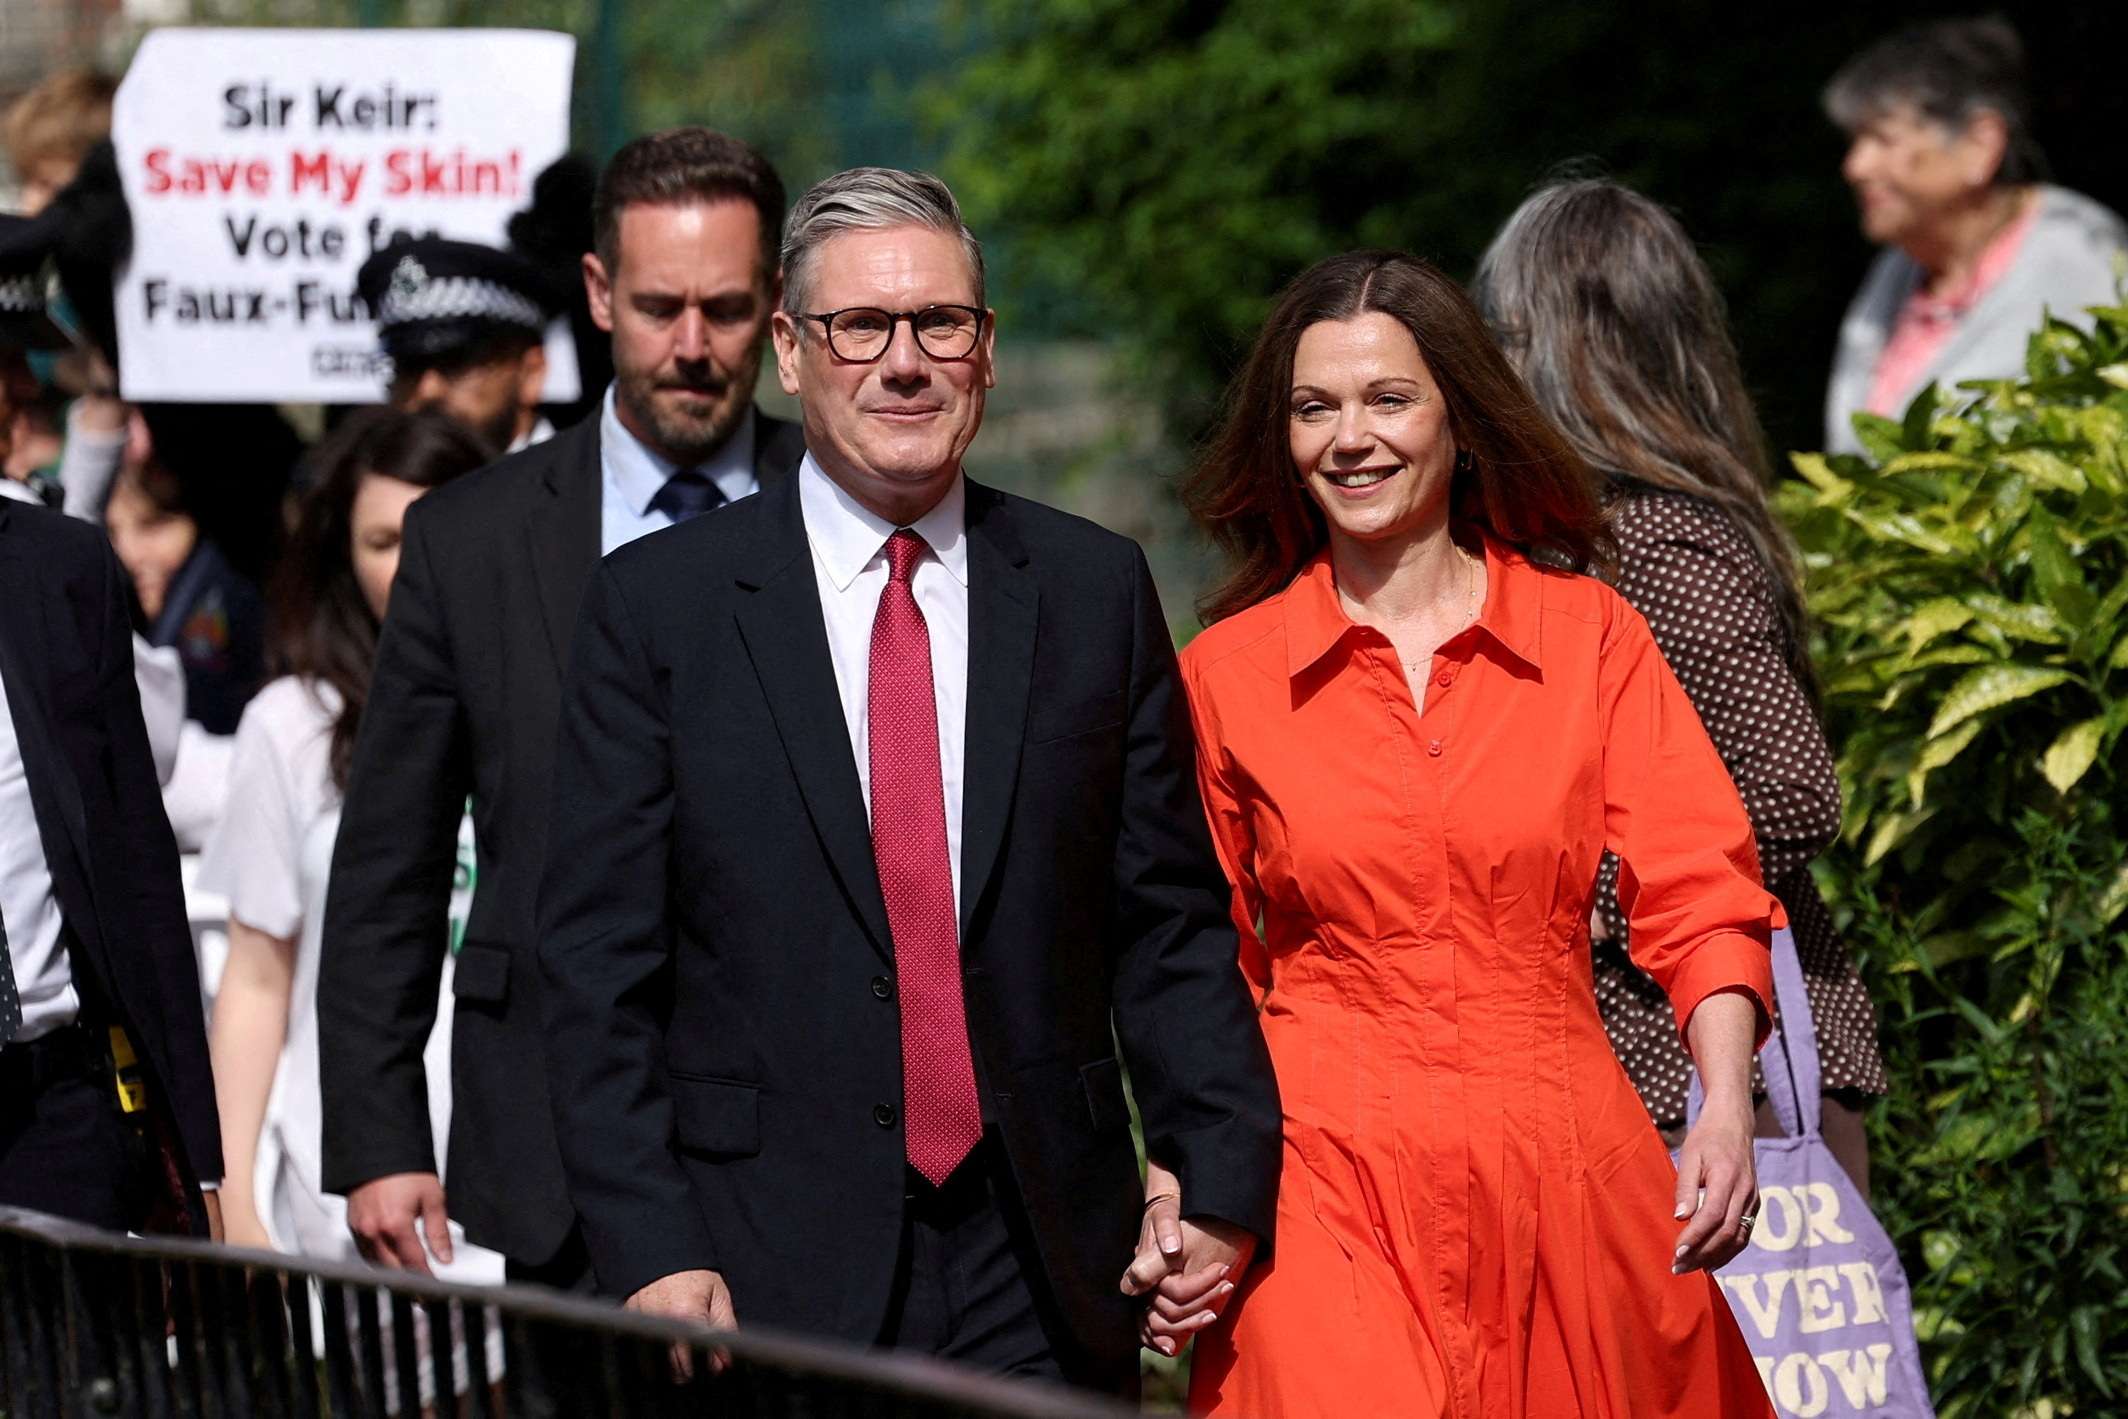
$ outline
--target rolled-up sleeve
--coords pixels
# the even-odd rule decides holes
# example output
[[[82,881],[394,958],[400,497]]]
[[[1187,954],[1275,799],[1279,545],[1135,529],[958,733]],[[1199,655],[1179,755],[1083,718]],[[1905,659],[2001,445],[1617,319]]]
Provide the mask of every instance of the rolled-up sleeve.
[[[1687,1044],[1691,1015],[1706,997],[1727,990],[1747,991],[1757,1004],[1757,1045],[1763,1045],[1771,1027],[1771,931],[1787,924],[1780,902],[1763,886],[1751,826],[1742,801],[1689,700],[1661,655],[1644,619],[1621,599],[1612,608],[1599,669],[1606,847],[1619,857],[1618,900],[1629,921],[1631,957],[1665,990]]]

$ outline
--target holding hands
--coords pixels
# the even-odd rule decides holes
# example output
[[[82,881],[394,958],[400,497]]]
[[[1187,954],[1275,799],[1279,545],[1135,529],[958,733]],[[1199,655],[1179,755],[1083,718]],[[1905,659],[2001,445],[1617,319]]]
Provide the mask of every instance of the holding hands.
[[[1257,1239],[1245,1229],[1212,1217],[1183,1217],[1180,1182],[1172,1172],[1148,1160],[1146,1202],[1136,1254],[1120,1283],[1124,1294],[1147,1298],[1147,1309],[1140,1326],[1141,1343],[1168,1357],[1178,1356],[1198,1331],[1211,1324],[1224,1311],[1253,1257]]]

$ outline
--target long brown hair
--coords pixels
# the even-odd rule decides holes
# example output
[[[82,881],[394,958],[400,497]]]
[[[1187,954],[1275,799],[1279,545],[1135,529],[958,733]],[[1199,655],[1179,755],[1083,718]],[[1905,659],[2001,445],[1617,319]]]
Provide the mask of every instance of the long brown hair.
[[[332,729],[329,762],[334,787],[345,791],[357,732],[371,680],[380,629],[355,576],[352,551],[352,509],[364,477],[386,476],[428,490],[488,463],[493,454],[478,436],[454,419],[435,411],[410,412],[383,407],[353,413],[318,446],[311,459],[311,484],[299,502],[286,549],[275,571],[268,635],[269,673],[296,676],[332,687],[341,702]]]
[[[1741,532],[1774,584],[1793,666],[1807,688],[1816,684],[1807,655],[1800,561],[1790,536],[1771,510],[1767,493],[1772,474],[1767,442],[1747,391],[1715,282],[1680,224],[1657,203],[1616,183],[1580,178],[1547,186],[1526,200],[1500,231],[1480,264],[1475,295],[1538,401],[1584,460],[1615,479],[1694,496],[1721,508]]]
[[[1610,542],[1593,474],[1547,420],[1498,348],[1477,309],[1459,285],[1425,260],[1396,250],[1360,250],[1321,261],[1286,286],[1226,395],[1223,418],[1182,486],[1184,505],[1234,562],[1230,575],[1199,603],[1208,624],[1276,595],[1328,543],[1326,522],[1295,470],[1290,450],[1288,413],[1295,349],[1308,327],[1379,311],[1409,329],[1441,394],[1459,455],[1450,490],[1452,518],[1541,559],[1581,569],[1608,562]]]

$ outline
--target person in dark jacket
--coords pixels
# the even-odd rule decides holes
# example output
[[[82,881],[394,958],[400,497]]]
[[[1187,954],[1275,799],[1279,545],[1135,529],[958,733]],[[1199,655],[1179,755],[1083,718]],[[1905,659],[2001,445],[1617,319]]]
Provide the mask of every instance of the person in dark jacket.
[[[149,645],[176,649],[185,674],[187,715],[212,735],[233,734],[244,707],[264,679],[264,603],[257,583],[237,570],[218,542],[205,536],[178,479],[163,462],[151,456],[147,461],[122,468],[111,489],[103,518],[117,556],[132,580],[142,635]]]
[[[49,1212],[118,1231],[174,1226],[219,1235],[219,1212],[201,1188],[222,1178],[219,1130],[197,972],[171,835],[135,690],[125,577],[98,529],[45,508],[0,499],[0,830],[0,1203]]]
[[[504,1253],[514,1279],[588,1289],[591,1268],[566,1186],[544,1083],[550,1042],[541,1019],[534,914],[546,839],[561,679],[580,600],[604,553],[633,538],[775,487],[804,451],[796,426],[760,413],[752,399],[776,284],[773,232],[785,202],[780,181],[760,154],[728,136],[693,127],[642,137],[616,153],[600,192],[599,255],[588,258],[596,313],[612,338],[618,373],[596,416],[422,498],[409,512],[335,845],[319,966],[323,1187],[347,1197],[350,1227],[368,1258],[426,1271],[430,1254],[449,1260],[449,1217],[475,1242]],[[471,799],[478,882],[455,968],[448,1211],[434,1148],[422,1051],[436,1019],[462,818]]]

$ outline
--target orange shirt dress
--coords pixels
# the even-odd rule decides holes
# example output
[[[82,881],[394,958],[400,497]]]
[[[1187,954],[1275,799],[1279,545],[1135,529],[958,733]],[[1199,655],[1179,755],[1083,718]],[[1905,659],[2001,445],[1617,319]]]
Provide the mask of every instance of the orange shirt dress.
[[[1487,591],[1479,618],[1436,653],[1418,712],[1391,641],[1345,614],[1325,555],[1283,592],[1204,631],[1181,657],[1200,747],[1199,775],[1284,1103],[1284,1157],[1273,1256],[1249,1274],[1221,1322],[1199,1338],[1191,1377],[1194,1410],[1259,1419],[1394,1415],[1422,1419],[1726,1419],[1773,1414],[1748,1348],[1714,1280],[1702,1272],[1673,1277],[1675,1169],[1605,1036],[1594,992],[1587,922],[1601,852],[1617,851],[1634,959],[1666,989],[1682,1022],[1708,994],[1737,987],[1770,1002],[1770,937],[1782,910],[1760,883],[1749,819],[1713,747],[1639,614],[1601,581],[1542,568],[1497,543],[1486,546]]]

